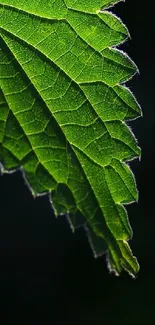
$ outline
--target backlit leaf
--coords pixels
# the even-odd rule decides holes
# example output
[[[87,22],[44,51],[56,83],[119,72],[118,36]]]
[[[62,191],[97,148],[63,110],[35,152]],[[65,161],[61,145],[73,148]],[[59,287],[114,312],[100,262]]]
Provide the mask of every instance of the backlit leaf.
[[[109,269],[119,274],[124,267],[133,276],[137,273],[139,266],[128,245],[128,241],[132,236],[132,232],[124,205],[138,200],[138,195],[134,177],[127,162],[141,155],[137,142],[130,129],[125,122],[141,115],[141,110],[133,95],[124,83],[136,73],[137,67],[127,55],[114,47],[126,40],[129,34],[127,29],[120,20],[107,9],[117,1],[113,0],[81,0],[77,1],[65,0],[0,0],[0,157],[3,167],[3,171],[22,167],[26,179],[34,195],[45,192],[49,192],[51,196],[51,201],[56,215],[66,214],[73,230],[77,227],[83,225],[86,229],[95,257],[107,252]]]

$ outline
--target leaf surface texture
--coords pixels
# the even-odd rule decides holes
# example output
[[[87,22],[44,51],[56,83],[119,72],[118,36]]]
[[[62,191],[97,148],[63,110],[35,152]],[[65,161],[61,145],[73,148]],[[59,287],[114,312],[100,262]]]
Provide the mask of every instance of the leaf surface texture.
[[[115,47],[127,39],[129,34],[127,29],[121,21],[107,9],[117,1],[103,0],[81,0],[77,1],[67,0],[41,0],[0,0],[0,157],[4,170],[13,170],[21,166],[34,195],[46,192],[50,192],[51,200],[56,215],[67,214],[73,229],[81,225],[85,226],[95,257],[107,251],[109,269],[118,274],[125,268],[133,277],[138,271],[139,266],[128,245],[128,241],[132,236],[132,232],[124,205],[138,200],[138,194],[134,177],[127,162],[140,156],[140,149],[134,136],[125,122],[141,115],[141,110],[134,96],[124,84],[128,80],[137,72],[137,68],[130,58]]]

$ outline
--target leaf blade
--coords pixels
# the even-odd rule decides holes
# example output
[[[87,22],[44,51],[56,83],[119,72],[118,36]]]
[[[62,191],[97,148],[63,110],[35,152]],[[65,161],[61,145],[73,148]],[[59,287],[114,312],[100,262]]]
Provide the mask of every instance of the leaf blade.
[[[119,84],[132,76],[137,69],[133,62],[123,53],[108,46],[122,42],[122,30],[127,37],[127,30],[116,17],[105,11],[99,14],[95,10],[95,16],[90,16],[84,12],[90,2],[82,2],[84,7],[68,9],[62,13],[67,21],[62,21],[59,15],[59,9],[51,12],[53,20],[45,19],[39,16],[38,6],[34,15],[29,15],[25,7],[27,4],[17,1],[0,1],[0,7],[1,11],[0,30],[2,49],[0,56],[1,87],[10,111],[12,123],[9,127],[9,118],[5,119],[12,136],[6,134],[1,145],[3,149],[1,154],[3,165],[13,168],[18,165],[23,167],[27,178],[35,193],[40,192],[52,191],[56,209],[60,213],[72,213],[74,218],[73,224],[83,223],[89,230],[89,235],[93,231],[96,237],[90,235],[93,242],[100,246],[95,250],[100,252],[101,237],[108,248],[109,254],[110,267],[118,273],[124,268],[133,275],[138,271],[138,264],[131,252],[126,241],[132,237],[132,231],[123,205],[137,200],[137,191],[134,177],[125,162],[140,155],[140,150],[131,131],[124,123],[128,118],[136,117],[142,113],[134,97],[127,88]],[[102,42],[98,48],[98,42],[92,43],[92,35],[102,36],[101,29],[104,25],[104,33],[110,29],[113,36],[108,38],[104,46]],[[91,27],[89,36],[86,29],[77,30],[77,16],[80,23]],[[102,5],[111,5],[112,1],[102,1]],[[12,158],[5,153],[7,149],[12,154]],[[48,7],[45,6],[44,15],[48,13]],[[29,9],[34,10],[33,1]],[[17,160],[13,160],[14,152]],[[22,152],[22,145],[26,150]],[[70,2],[66,1],[69,8]],[[74,25],[72,30],[70,24]],[[116,37],[117,32],[120,37]]]

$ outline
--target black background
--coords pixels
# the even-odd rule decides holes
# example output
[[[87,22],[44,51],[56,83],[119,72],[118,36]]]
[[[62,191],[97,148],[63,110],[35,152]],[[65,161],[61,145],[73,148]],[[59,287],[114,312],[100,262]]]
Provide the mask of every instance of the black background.
[[[10,175],[6,174],[0,177],[0,294],[1,298],[0,311],[0,324],[72,324],[101,325],[124,324],[128,325],[155,324],[155,300],[154,296],[155,286],[154,268],[155,264],[155,226],[154,185],[155,173],[154,169],[155,161],[155,150],[154,141],[155,137],[154,76],[155,41],[154,22],[154,12],[148,0],[149,9],[146,3],[144,8],[141,0],[126,0],[126,4],[120,3],[113,9],[123,20],[128,27],[132,38],[120,48],[129,54],[139,67],[140,75],[135,76],[128,84],[136,96],[143,109],[144,117],[130,123],[142,149],[142,157],[141,162],[135,160],[131,165],[136,177],[140,195],[139,203],[128,206],[129,217],[134,233],[134,237],[130,244],[134,253],[138,258],[141,268],[136,281],[124,272],[119,278],[109,274],[106,265],[105,257],[94,259],[85,234],[84,230],[80,229],[73,236],[65,217],[54,218],[47,195],[34,200],[22,177],[20,171]]]

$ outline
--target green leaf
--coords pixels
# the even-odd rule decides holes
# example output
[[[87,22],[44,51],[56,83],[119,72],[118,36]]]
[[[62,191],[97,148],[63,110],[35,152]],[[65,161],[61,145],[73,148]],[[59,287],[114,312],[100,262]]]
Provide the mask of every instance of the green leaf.
[[[87,232],[95,257],[107,252],[109,269],[119,274],[123,268],[133,276],[138,272],[139,266],[128,245],[128,241],[132,236],[132,232],[124,205],[138,200],[138,195],[134,177],[127,162],[140,156],[140,151],[135,138],[125,121],[136,118],[142,113],[133,93],[123,84],[137,72],[137,67],[127,55],[114,47],[125,41],[129,34],[127,29],[119,19],[109,11],[104,10],[119,1],[111,0],[81,0],[77,1],[67,0],[44,0],[44,4],[38,0],[0,0],[0,150],[0,157],[4,172],[21,167],[34,196],[46,192],[50,193],[51,201],[56,215],[66,214],[73,230],[77,227],[83,225]]]

